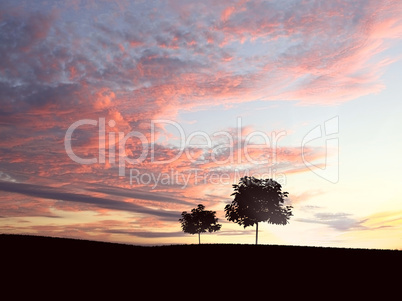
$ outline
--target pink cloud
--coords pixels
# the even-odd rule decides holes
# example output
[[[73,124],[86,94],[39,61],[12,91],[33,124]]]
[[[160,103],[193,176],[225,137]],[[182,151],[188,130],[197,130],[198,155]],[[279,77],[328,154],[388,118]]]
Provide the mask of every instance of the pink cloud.
[[[234,12],[235,11],[235,7],[234,6],[230,6],[226,8],[225,8],[221,14],[221,20],[222,22],[226,22]]]

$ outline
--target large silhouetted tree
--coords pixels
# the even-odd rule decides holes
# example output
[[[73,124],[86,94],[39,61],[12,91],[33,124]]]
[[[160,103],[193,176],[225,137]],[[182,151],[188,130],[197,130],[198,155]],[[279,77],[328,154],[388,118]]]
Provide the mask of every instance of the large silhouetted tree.
[[[221,225],[217,223],[219,219],[215,217],[216,212],[214,211],[205,210],[205,206],[199,203],[198,207],[191,210],[191,213],[187,213],[185,210],[181,215],[183,217],[179,219],[182,229],[185,233],[196,234],[198,233],[199,243],[200,245],[200,233],[207,232],[205,231],[212,232],[220,231]]]
[[[256,245],[258,242],[258,222],[267,222],[273,224],[286,225],[292,215],[292,206],[284,206],[284,199],[288,196],[288,192],[281,192],[281,184],[271,179],[259,179],[247,176],[240,179],[239,183],[233,185],[234,191],[234,199],[231,204],[225,205],[225,217],[229,220],[245,227],[256,225]]]

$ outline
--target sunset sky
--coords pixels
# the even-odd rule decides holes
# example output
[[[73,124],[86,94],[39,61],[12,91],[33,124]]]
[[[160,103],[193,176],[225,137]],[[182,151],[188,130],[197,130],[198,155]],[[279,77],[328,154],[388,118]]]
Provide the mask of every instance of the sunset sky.
[[[171,0],[167,1],[30,1],[2,0],[0,6],[0,233],[19,233],[88,239],[144,245],[198,243],[198,236],[182,233],[178,220],[182,211],[188,211],[200,204],[216,212],[222,227],[221,232],[201,234],[202,243],[254,243],[255,227],[245,228],[225,220],[223,208],[232,201],[232,185],[245,175],[273,178],[290,194],[286,204],[294,207],[290,224],[283,226],[263,224],[259,226],[259,244],[273,244],[402,249],[402,38],[402,4],[401,0],[305,1],[288,0],[198,1]]]

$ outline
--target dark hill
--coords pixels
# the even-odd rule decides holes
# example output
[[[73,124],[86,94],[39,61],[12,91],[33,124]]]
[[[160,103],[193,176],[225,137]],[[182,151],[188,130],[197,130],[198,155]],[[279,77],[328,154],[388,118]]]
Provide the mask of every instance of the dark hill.
[[[246,271],[251,274],[253,271],[268,272],[276,276],[283,276],[297,272],[305,271],[326,275],[339,272],[357,274],[370,273],[374,270],[386,272],[395,269],[400,269],[402,261],[402,252],[395,250],[352,249],[336,248],[310,247],[293,246],[221,244],[160,246],[149,247],[91,241],[61,238],[21,235],[11,235],[1,234],[0,239],[0,247],[2,258],[11,272],[28,275],[33,271],[42,270],[48,275],[57,275],[61,272],[67,273],[71,272],[82,277],[91,277],[95,275],[118,275],[122,272],[128,272],[146,279],[158,277],[169,277],[173,271],[183,273],[190,277],[194,274],[211,270],[218,275],[240,275]]]

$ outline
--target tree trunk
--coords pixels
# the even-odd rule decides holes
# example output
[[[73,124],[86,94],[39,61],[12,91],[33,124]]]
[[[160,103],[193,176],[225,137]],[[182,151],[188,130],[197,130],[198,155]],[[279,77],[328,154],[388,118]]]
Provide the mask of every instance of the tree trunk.
[[[200,232],[198,232],[199,243],[200,245]]]
[[[256,224],[256,243],[255,243],[257,246],[258,242],[258,221]]]

